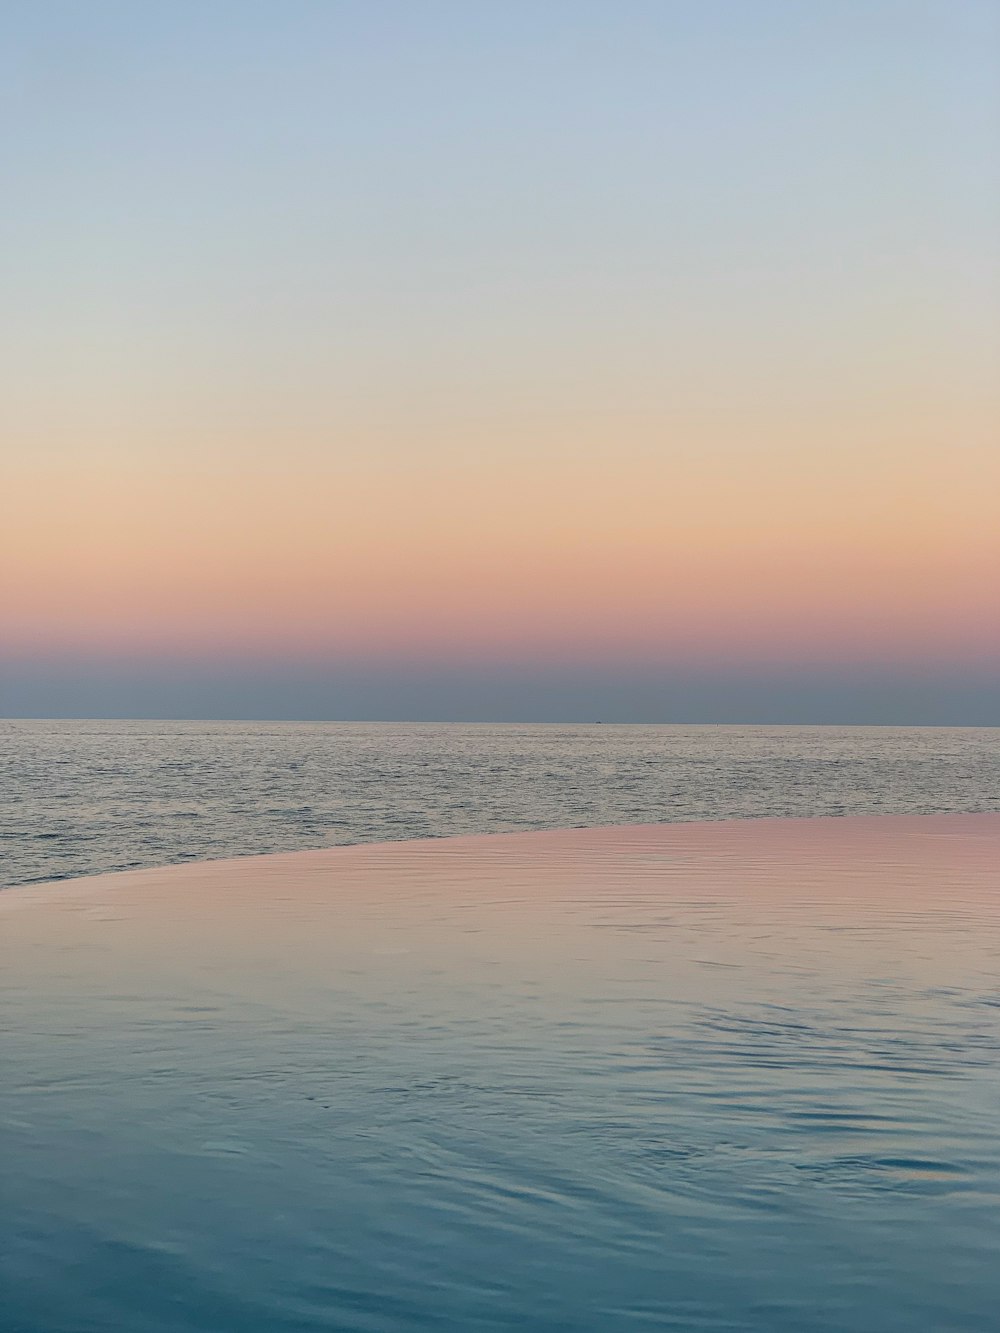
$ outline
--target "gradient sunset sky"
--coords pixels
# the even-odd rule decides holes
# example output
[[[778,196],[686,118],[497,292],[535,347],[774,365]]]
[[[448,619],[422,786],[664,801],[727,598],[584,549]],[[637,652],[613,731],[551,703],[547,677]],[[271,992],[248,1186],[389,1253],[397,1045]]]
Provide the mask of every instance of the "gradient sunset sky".
[[[990,0],[202,0],[70,3],[7,0],[0,21],[4,140],[0,550],[0,715],[1000,723],[1000,7]]]

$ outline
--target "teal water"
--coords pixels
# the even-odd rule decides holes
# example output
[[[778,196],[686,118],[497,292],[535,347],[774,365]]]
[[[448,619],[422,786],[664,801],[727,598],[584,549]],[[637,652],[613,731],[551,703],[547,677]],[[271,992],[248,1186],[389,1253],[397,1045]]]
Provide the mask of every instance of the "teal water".
[[[994,1329],[1000,1286],[1000,815],[714,823],[404,842],[138,872],[4,894],[0,912],[4,1025],[0,1144],[5,1176],[0,1261],[5,1333],[275,1333],[279,1331],[678,1330],[898,1333]]]

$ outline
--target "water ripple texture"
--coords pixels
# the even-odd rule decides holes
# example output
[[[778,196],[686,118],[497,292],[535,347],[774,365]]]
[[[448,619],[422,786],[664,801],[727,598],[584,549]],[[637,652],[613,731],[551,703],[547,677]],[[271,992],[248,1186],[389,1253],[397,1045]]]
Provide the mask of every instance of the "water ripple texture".
[[[157,869],[13,890],[0,896],[0,996],[4,1017],[0,1152],[5,1167],[0,1262],[4,1333],[321,1333],[629,1332],[654,1329],[760,1333],[990,1333],[1000,1301],[1000,815],[733,821],[387,843]]]
[[[192,860],[352,843],[530,829],[747,817],[986,811],[1000,808],[1000,729],[777,727],[568,726],[0,721],[0,886]]]

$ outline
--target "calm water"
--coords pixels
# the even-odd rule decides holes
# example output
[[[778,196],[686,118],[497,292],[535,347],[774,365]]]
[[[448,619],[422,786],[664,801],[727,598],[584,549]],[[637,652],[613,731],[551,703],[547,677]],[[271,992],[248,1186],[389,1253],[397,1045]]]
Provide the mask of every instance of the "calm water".
[[[7,722],[0,722],[0,885],[207,858],[383,840],[524,829],[764,816],[1000,810],[1000,729],[521,726],[96,722]]]
[[[422,1330],[611,1333],[666,1329],[742,1333],[992,1333],[1000,1304],[1000,816],[756,821],[401,843],[181,867],[4,894],[0,914],[4,1078],[0,1084],[0,1149],[5,1179],[0,1255],[4,1333],[417,1333]],[[752,735],[737,742],[757,777],[778,765],[781,737]],[[733,748],[735,740],[648,734],[639,747]],[[789,743],[832,801],[820,761],[802,759],[814,736]],[[940,755],[973,739],[917,738]],[[565,745],[592,758],[599,741],[571,734]],[[851,740],[851,745],[913,746],[914,737]],[[406,746],[458,744],[409,738]]]

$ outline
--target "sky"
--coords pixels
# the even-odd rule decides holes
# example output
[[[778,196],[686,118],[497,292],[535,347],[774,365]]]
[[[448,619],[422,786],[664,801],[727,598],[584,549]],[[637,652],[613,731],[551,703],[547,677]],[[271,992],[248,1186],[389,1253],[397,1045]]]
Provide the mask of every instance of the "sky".
[[[0,14],[3,207],[0,211],[0,715],[1000,724],[1000,7],[990,0],[347,0],[6,1]]]

